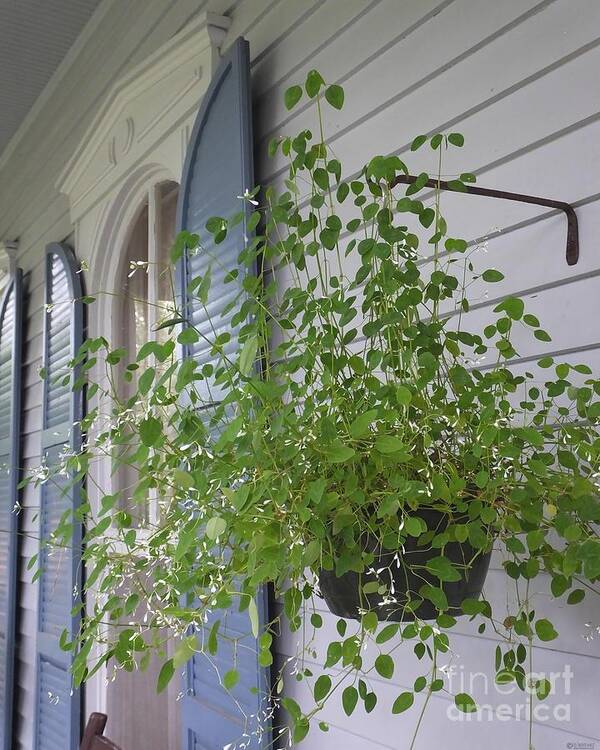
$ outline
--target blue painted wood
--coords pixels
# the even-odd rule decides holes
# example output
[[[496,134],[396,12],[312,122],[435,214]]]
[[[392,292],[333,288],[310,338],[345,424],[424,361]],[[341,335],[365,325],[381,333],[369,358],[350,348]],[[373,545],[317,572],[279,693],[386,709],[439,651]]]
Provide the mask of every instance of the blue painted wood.
[[[194,126],[187,152],[178,203],[177,229],[199,234],[202,251],[186,253],[180,263],[178,282],[181,301],[188,320],[210,339],[227,327],[227,319],[221,318],[223,310],[241,293],[242,272],[237,283],[223,284],[224,273],[237,265],[237,257],[247,242],[246,219],[229,232],[225,241],[215,246],[204,224],[212,216],[230,217],[244,208],[239,196],[253,187],[252,133],[249,52],[248,43],[240,37],[223,58],[205,96]],[[269,670],[259,666],[256,643],[252,636],[248,615],[234,608],[223,615],[219,613],[222,628],[232,635],[243,635],[243,643],[237,665],[240,672],[240,680],[232,696],[221,687],[213,664],[200,653],[187,664],[181,710],[183,729],[183,750],[214,750],[242,740],[247,750],[258,750],[270,745],[267,696],[270,680]],[[206,273],[210,267],[212,271],[212,285],[206,305],[200,305],[186,293],[190,280]],[[201,337],[198,343],[184,348],[183,355],[194,358],[201,364],[214,362],[210,347]],[[216,661],[221,675],[233,666],[233,648],[222,639]],[[218,401],[220,393],[213,383],[207,381],[196,386],[210,413],[210,402]],[[264,623],[267,618],[267,591],[258,596],[259,615]],[[225,352],[233,352],[238,348],[234,331]],[[268,731],[259,732],[259,723]]]
[[[0,306],[0,749],[7,750],[13,749],[13,713],[16,652],[15,648],[16,632],[18,546],[18,516],[16,509],[19,498],[18,484],[20,477],[20,434],[21,376],[23,285],[21,269],[17,269],[5,290]]]
[[[81,727],[81,692],[73,689],[70,671],[72,655],[59,649],[59,638],[65,629],[71,639],[79,628],[80,616],[72,613],[73,607],[81,602],[82,571],[81,566],[81,523],[75,519],[71,545],[59,551],[44,544],[66,511],[75,512],[79,506],[81,488],[68,477],[53,477],[40,487],[40,568],[38,610],[36,675],[36,708],[34,738],[34,750],[76,750],[79,746]],[[83,343],[84,324],[81,275],[72,249],[64,244],[54,243],[47,246],[45,259],[46,283],[43,366],[45,371],[42,408],[42,456],[49,467],[56,465],[65,451],[78,452],[81,447],[80,422],[83,416],[82,391],[72,391],[72,385],[77,375],[68,365]]]

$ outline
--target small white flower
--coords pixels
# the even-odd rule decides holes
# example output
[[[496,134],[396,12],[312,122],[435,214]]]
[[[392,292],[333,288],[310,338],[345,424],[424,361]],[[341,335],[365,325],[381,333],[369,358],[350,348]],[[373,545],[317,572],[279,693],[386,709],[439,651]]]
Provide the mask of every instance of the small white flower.
[[[253,199],[248,189],[246,189],[243,195],[238,195],[237,198],[241,200],[244,200],[250,203],[255,206],[257,206],[260,204],[254,199]]]

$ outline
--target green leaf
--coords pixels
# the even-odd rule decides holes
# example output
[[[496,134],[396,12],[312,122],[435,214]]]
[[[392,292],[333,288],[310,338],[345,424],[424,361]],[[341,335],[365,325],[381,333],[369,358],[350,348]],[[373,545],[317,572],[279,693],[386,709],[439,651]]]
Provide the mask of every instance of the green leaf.
[[[320,89],[325,83],[320,73],[317,70],[313,69],[308,72],[305,84],[305,87],[307,94],[310,98],[314,98],[318,93]]]
[[[344,103],[344,91],[342,87],[336,84],[332,84],[326,88],[325,93],[325,97],[328,103],[333,107],[338,110],[342,110]]]
[[[576,605],[580,603],[584,599],[585,595],[585,591],[582,589],[576,589],[571,592],[567,598],[567,604],[572,605]]]
[[[310,723],[306,717],[302,717],[296,721],[295,721],[292,734],[292,738],[294,745],[299,744],[307,735],[309,731],[310,727]]]
[[[178,468],[177,468],[173,470],[173,479],[176,487],[181,488],[188,490],[194,486],[194,479],[190,473]]]
[[[289,714],[295,723],[300,720],[302,716],[302,712],[297,702],[293,698],[287,697],[282,698],[281,703],[283,707]]]
[[[423,227],[429,228],[433,222],[435,218],[435,213],[433,209],[429,208],[424,208],[419,215],[419,220]]]
[[[238,684],[239,680],[239,672],[235,669],[231,669],[224,674],[223,679],[223,685],[225,689],[230,690],[234,688]]]
[[[137,356],[137,362],[153,354],[159,361],[164,362],[173,351],[175,346],[173,341],[169,340],[162,345],[154,341],[147,342],[141,347]]]
[[[380,654],[375,661],[375,668],[379,675],[387,679],[391,679],[393,675],[394,671],[394,662],[391,656],[387,654]]]
[[[426,529],[425,523],[419,518],[415,516],[411,516],[409,517],[405,517],[403,521],[403,529],[411,536],[415,537],[419,537]]]
[[[461,133],[453,132],[448,135],[448,141],[453,145],[461,148],[464,144],[464,137]]]
[[[569,579],[568,579],[561,575],[557,575],[552,578],[551,585],[551,591],[554,597],[559,597],[563,595],[570,585]]]
[[[461,576],[459,572],[446,557],[441,556],[430,559],[426,564],[426,568],[442,581],[452,582],[461,580]]]
[[[192,327],[185,327],[179,334],[177,338],[178,342],[183,345],[192,345],[198,342],[200,337],[197,331]]]
[[[538,318],[537,317],[533,315],[528,313],[523,316],[523,321],[528,325],[534,327],[538,327],[540,326],[540,322]]]
[[[495,283],[501,281],[505,278],[503,274],[499,271],[493,269],[489,269],[484,271],[482,275],[483,280],[490,283]]]
[[[215,540],[225,532],[227,527],[226,521],[222,517],[218,516],[212,516],[208,521],[206,525],[205,531],[206,535],[209,539]]]
[[[314,687],[314,698],[317,703],[323,700],[328,694],[331,688],[332,684],[331,678],[327,675],[321,675],[317,680]]]
[[[211,627],[208,638],[207,643],[208,650],[211,655],[216,655],[218,650],[218,632],[220,624],[220,620],[216,620]]]
[[[469,695],[465,693],[460,693],[455,696],[455,704],[457,708],[461,711],[465,713],[471,713],[477,711],[477,706],[473,698]]]
[[[401,439],[390,435],[383,435],[376,440],[374,446],[377,451],[383,454],[391,454],[397,452],[406,450],[406,445]]]
[[[158,676],[157,685],[157,693],[161,693],[167,686],[174,675],[175,669],[173,659],[168,659],[163,665]]]
[[[396,624],[389,624],[384,627],[376,637],[376,643],[380,645],[386,642],[394,637],[398,634],[400,626]]]
[[[208,301],[209,294],[212,283],[212,270],[210,264],[205,273],[202,277],[199,277],[199,283],[196,290],[196,295],[201,302],[206,305]]]
[[[581,527],[576,524],[571,524],[564,529],[563,536],[568,542],[578,541],[581,537],[583,533]],[[576,468],[576,461],[575,466]]]
[[[551,342],[552,340],[551,336],[544,330],[542,329],[538,329],[533,332],[535,333],[534,334],[535,338],[541,341],[546,342]]]
[[[411,403],[412,397],[412,393],[409,388],[401,385],[396,387],[396,399],[399,404],[403,406],[407,406]]]
[[[310,621],[312,626],[317,629],[321,628],[323,625],[323,619],[321,615],[317,613],[313,612],[310,617]],[[319,541],[319,545],[320,547],[320,543]]]
[[[467,524],[460,524],[455,527],[455,536],[456,540],[460,543],[464,543],[468,536],[469,528]]]
[[[336,196],[336,200],[341,204],[345,200],[349,193],[350,189],[347,183],[341,183],[337,190]]]
[[[377,415],[377,410],[368,410],[354,419],[349,428],[349,433],[352,438],[357,439],[368,433],[370,424],[373,422]]]
[[[327,655],[325,663],[325,667],[330,667],[335,665],[342,657],[342,645],[338,642],[330,642],[327,648]]]
[[[124,348],[119,348],[110,352],[106,357],[106,362],[111,365],[116,365],[125,357],[127,353]]]
[[[249,618],[250,620],[252,633],[254,638],[258,638],[260,630],[259,623],[259,618],[257,606],[254,597],[251,597],[248,609]]]
[[[399,714],[411,708],[414,702],[414,693],[407,691],[402,693],[396,698],[392,707],[392,714]]]
[[[302,88],[298,85],[294,85],[289,88],[285,91],[284,98],[284,102],[287,109],[290,110],[299,102],[302,97],[303,93]]]
[[[357,691],[353,686],[349,686],[344,689],[342,696],[342,703],[343,709],[347,716],[350,716],[353,712],[357,704],[359,696]]]
[[[377,593],[380,587],[380,583],[377,581],[369,581],[363,584],[362,589],[365,594],[370,594]]]
[[[219,437],[215,445],[215,450],[221,450],[235,440],[239,433],[242,427],[244,418],[242,414],[231,421],[225,428]]]
[[[182,641],[176,649],[173,656],[173,665],[176,670],[186,664],[194,655],[198,650],[198,638],[194,635],[186,638]]]
[[[489,481],[489,476],[488,471],[482,470],[477,473],[475,477],[475,483],[480,490],[486,487]]]
[[[415,151],[419,149],[427,140],[427,136],[425,135],[420,135],[415,137],[411,145],[411,151]]]
[[[537,529],[527,533],[527,544],[530,551],[534,551],[540,548],[543,544],[545,540],[545,530]]]
[[[363,615],[362,620],[362,625],[365,630],[369,632],[374,632],[376,629],[379,622],[377,614],[375,611],[369,611]]]
[[[313,179],[315,183],[321,190],[326,191],[329,187],[329,179],[328,172],[320,167],[313,171]],[[337,232],[328,229],[321,232],[321,238],[323,241],[323,233],[328,232],[333,237],[337,237]],[[327,243],[326,247],[331,250],[335,245],[335,238],[332,243]]]
[[[139,433],[143,444],[148,447],[154,446],[162,435],[162,424],[160,420],[154,417],[150,416],[140,422],[139,427]]]
[[[240,355],[239,364],[240,373],[245,376],[250,373],[254,366],[258,349],[258,337],[255,335],[248,338],[245,342]]]
[[[509,317],[514,320],[518,320],[522,317],[524,310],[524,302],[520,298],[512,297],[508,297],[494,308],[494,312],[506,312]]]
[[[179,393],[181,391],[194,380],[197,364],[196,360],[189,358],[184,359],[179,368],[176,381],[176,389]]]
[[[155,376],[155,369],[150,367],[143,372],[139,379],[138,384],[138,388],[139,392],[143,395],[147,394],[150,389]]]
[[[541,679],[536,681],[535,688],[537,697],[539,700],[543,700],[550,695],[552,689],[552,685],[550,681],[546,679]]]
[[[540,640],[545,642],[553,640],[557,638],[558,634],[549,620],[545,619],[539,619],[535,624],[535,630],[537,635]]]
[[[340,441],[340,440],[335,439],[331,445],[325,447],[324,451],[328,459],[332,463],[342,463],[347,461],[354,457],[355,453],[354,449],[347,446]]]
[[[429,585],[426,585],[421,588],[419,593],[424,597],[431,601],[439,612],[442,612],[448,608],[449,604],[445,593],[442,588]]]
[[[248,220],[246,230],[248,234],[252,234],[256,229],[262,217],[260,211],[255,211],[251,213],[251,214]]]

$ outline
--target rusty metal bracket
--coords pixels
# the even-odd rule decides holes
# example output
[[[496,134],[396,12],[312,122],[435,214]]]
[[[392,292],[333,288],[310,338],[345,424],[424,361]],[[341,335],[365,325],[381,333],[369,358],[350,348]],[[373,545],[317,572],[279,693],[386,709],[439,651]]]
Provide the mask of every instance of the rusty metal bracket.
[[[430,179],[422,186],[436,189],[447,190],[457,193],[464,193],[502,199],[548,207],[563,211],[567,216],[566,260],[568,265],[576,265],[579,258],[579,243],[578,220],[573,206],[569,203],[528,195],[462,184],[464,189],[455,189],[449,182]],[[418,178],[413,175],[399,175],[389,184],[392,188],[399,184],[413,184]]]

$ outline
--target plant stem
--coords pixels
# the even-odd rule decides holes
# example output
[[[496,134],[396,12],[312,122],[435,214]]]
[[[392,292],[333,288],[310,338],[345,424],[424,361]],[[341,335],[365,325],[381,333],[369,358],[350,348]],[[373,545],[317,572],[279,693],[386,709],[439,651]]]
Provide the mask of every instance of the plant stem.
[[[533,678],[533,636],[530,625],[528,632],[528,657],[529,667],[528,684],[529,692],[529,716],[528,739],[528,750],[534,750],[532,739],[533,721],[533,686],[532,682]],[[529,610],[529,579],[527,582],[526,592],[527,610]]]
[[[433,659],[431,679],[426,697],[421,710],[419,716],[411,742],[408,750],[414,750],[416,739],[422,723],[423,718],[433,691],[432,690],[432,685],[436,678],[437,668],[437,647],[434,642],[433,649]]]

